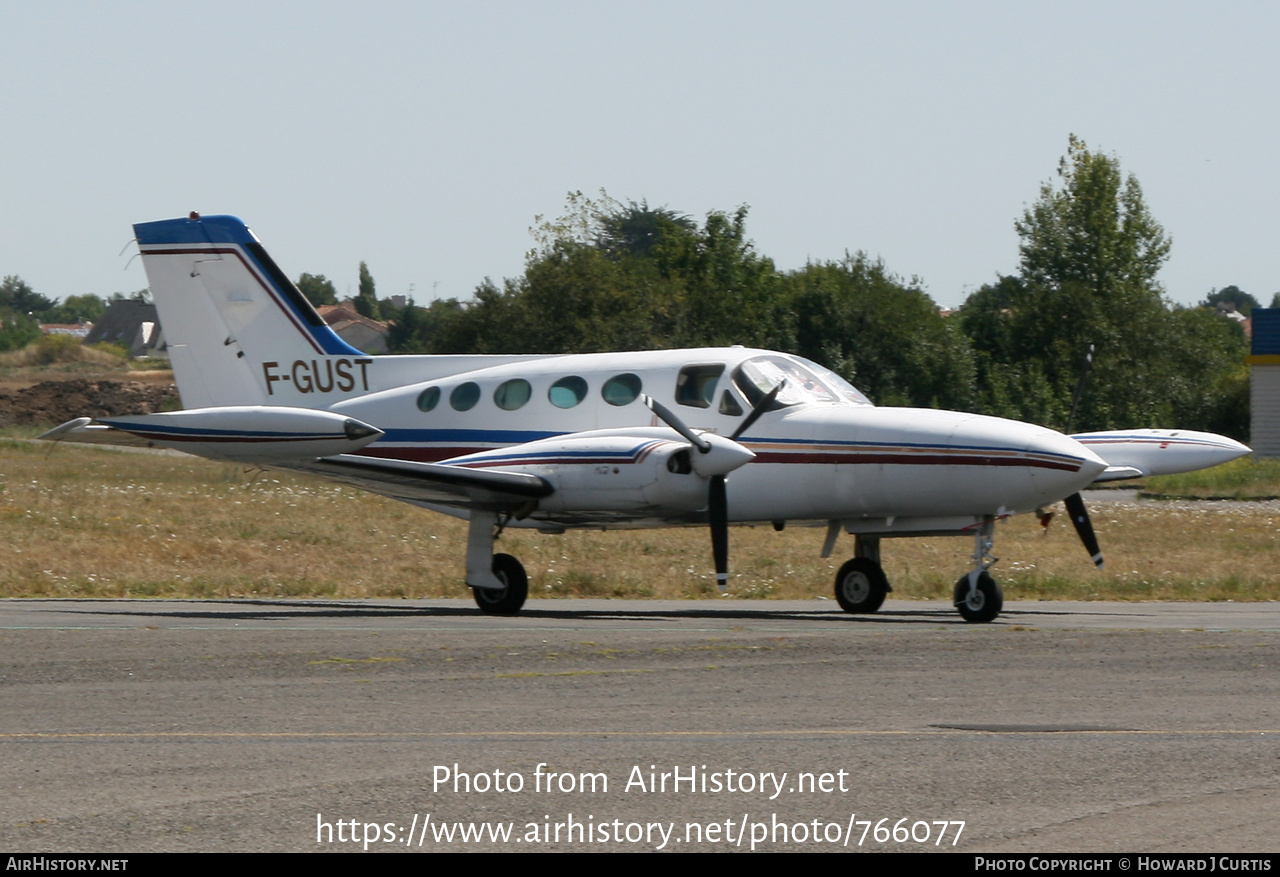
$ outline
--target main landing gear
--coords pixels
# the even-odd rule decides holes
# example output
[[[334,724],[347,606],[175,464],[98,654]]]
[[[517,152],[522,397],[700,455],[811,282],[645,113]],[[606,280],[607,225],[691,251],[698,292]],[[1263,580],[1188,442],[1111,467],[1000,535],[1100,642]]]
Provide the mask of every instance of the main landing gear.
[[[891,588],[887,578],[880,564],[879,537],[869,536],[855,536],[855,557],[844,564],[837,574],[835,584],[835,597],[843,610],[853,614],[870,614],[879,610]],[[829,529],[823,556],[829,556],[834,543],[833,532],[838,534],[838,524]]]
[[[493,556],[492,573],[505,586],[501,589],[478,587],[473,588],[474,598],[479,608],[487,614],[502,615],[513,615],[518,613],[526,600],[528,591],[528,578],[523,566],[516,558],[508,554],[500,553]]]
[[[843,610],[853,614],[870,614],[879,610],[891,588],[880,563],[879,536],[856,536],[855,541],[855,556],[841,567],[836,577],[834,590],[836,599]],[[990,555],[995,521],[987,520],[975,532],[974,570],[959,579],[953,591],[953,603],[964,620],[971,623],[989,623],[999,616],[1003,606],[1002,590],[987,570],[997,560]],[[838,530],[838,523],[833,521],[822,556],[829,556]]]
[[[524,605],[528,592],[528,577],[522,564],[513,556],[503,553],[493,554],[493,542],[501,530],[496,513],[476,510],[471,513],[468,538],[466,583],[472,588],[477,606],[486,614],[503,615],[516,615]]]

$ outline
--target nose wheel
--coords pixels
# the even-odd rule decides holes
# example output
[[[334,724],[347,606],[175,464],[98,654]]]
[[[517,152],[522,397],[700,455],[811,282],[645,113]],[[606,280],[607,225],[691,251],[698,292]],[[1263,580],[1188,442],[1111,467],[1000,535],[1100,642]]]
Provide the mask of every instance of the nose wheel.
[[[998,584],[988,572],[982,571],[977,574],[976,580],[971,587],[970,575],[962,576],[957,583],[954,592],[954,604],[965,621],[972,623],[990,623],[1000,614],[1003,604],[1002,591]]]
[[[879,564],[867,558],[858,557],[846,562],[838,572],[835,582],[835,597],[843,610],[853,614],[867,614],[877,612],[882,605],[889,589],[888,580]]]

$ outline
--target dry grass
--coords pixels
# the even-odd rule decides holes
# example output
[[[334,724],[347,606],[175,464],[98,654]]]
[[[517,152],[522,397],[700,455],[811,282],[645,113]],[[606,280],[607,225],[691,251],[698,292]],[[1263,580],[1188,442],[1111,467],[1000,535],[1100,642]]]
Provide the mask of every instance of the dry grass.
[[[0,596],[190,596],[465,597],[461,582],[466,526],[456,520],[324,482],[168,455],[146,455],[73,445],[49,446],[0,438],[0,519],[5,537],[0,553]],[[995,571],[1010,598],[1160,600],[1280,600],[1280,575],[1276,571],[1280,505],[1221,504],[1208,508],[1189,503],[1097,504],[1092,515],[1108,559],[1106,572],[1094,571],[1063,514],[1044,532],[1029,515],[999,525],[995,553],[1004,558]],[[714,597],[708,536],[702,529],[626,532],[573,532],[557,537],[508,530],[497,548],[520,557],[530,573],[531,596]],[[846,537],[831,560],[818,557],[824,531],[792,527],[781,533],[763,527],[733,529],[731,536],[731,597],[790,598],[829,597],[836,568],[852,553],[852,540]],[[884,564],[899,598],[948,597],[973,548],[968,538],[892,540],[884,543]]]
[[[0,369],[20,369],[44,367],[56,364],[87,363],[121,371],[127,370],[127,353],[113,345],[85,346],[79,339],[69,335],[45,335],[22,349],[0,353]]]
[[[42,381],[74,378],[127,377],[142,380],[152,379],[172,381],[172,372],[167,360],[131,360],[124,349],[108,344],[86,346],[78,339],[68,335],[46,335],[21,350],[0,352],[0,382],[26,386]]]

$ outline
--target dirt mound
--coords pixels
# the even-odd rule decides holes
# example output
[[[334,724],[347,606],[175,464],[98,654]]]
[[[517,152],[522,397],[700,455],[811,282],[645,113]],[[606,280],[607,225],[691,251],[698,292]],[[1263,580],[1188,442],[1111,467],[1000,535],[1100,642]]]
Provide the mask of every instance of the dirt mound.
[[[158,412],[165,406],[172,408],[177,398],[176,386],[172,383],[164,384],[131,381],[78,379],[65,381],[47,381],[19,390],[0,390],[0,427],[34,425],[55,425],[80,416],[101,417]]]

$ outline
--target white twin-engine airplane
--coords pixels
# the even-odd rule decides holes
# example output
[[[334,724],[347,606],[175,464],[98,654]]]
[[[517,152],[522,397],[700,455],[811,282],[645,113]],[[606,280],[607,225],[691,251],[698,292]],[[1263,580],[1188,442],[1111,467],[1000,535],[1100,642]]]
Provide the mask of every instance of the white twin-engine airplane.
[[[827,526],[822,556],[830,556],[842,531],[855,536],[854,556],[836,575],[835,597],[848,613],[876,612],[890,588],[878,558],[883,537],[970,535],[975,541],[972,568],[955,586],[954,604],[967,622],[990,622],[1002,610],[1002,591],[988,572],[995,521],[1064,499],[1079,534],[1098,566],[1102,559],[1079,491],[1096,481],[1202,468],[1250,452],[1231,440],[1203,433],[1134,431],[1069,437],[1040,426],[962,412],[878,407],[835,373],[794,355],[739,347],[543,356],[369,356],[347,345],[325,324],[241,219],[193,214],[188,218],[137,224],[134,228],[186,411],[63,423],[43,438],[165,446],[212,458],[312,473],[469,521],[465,578],[483,612],[510,614],[522,609],[528,581],[519,560],[493,551],[495,538],[508,526],[541,530],[709,525],[718,582],[726,587],[729,524],[794,522]]]

